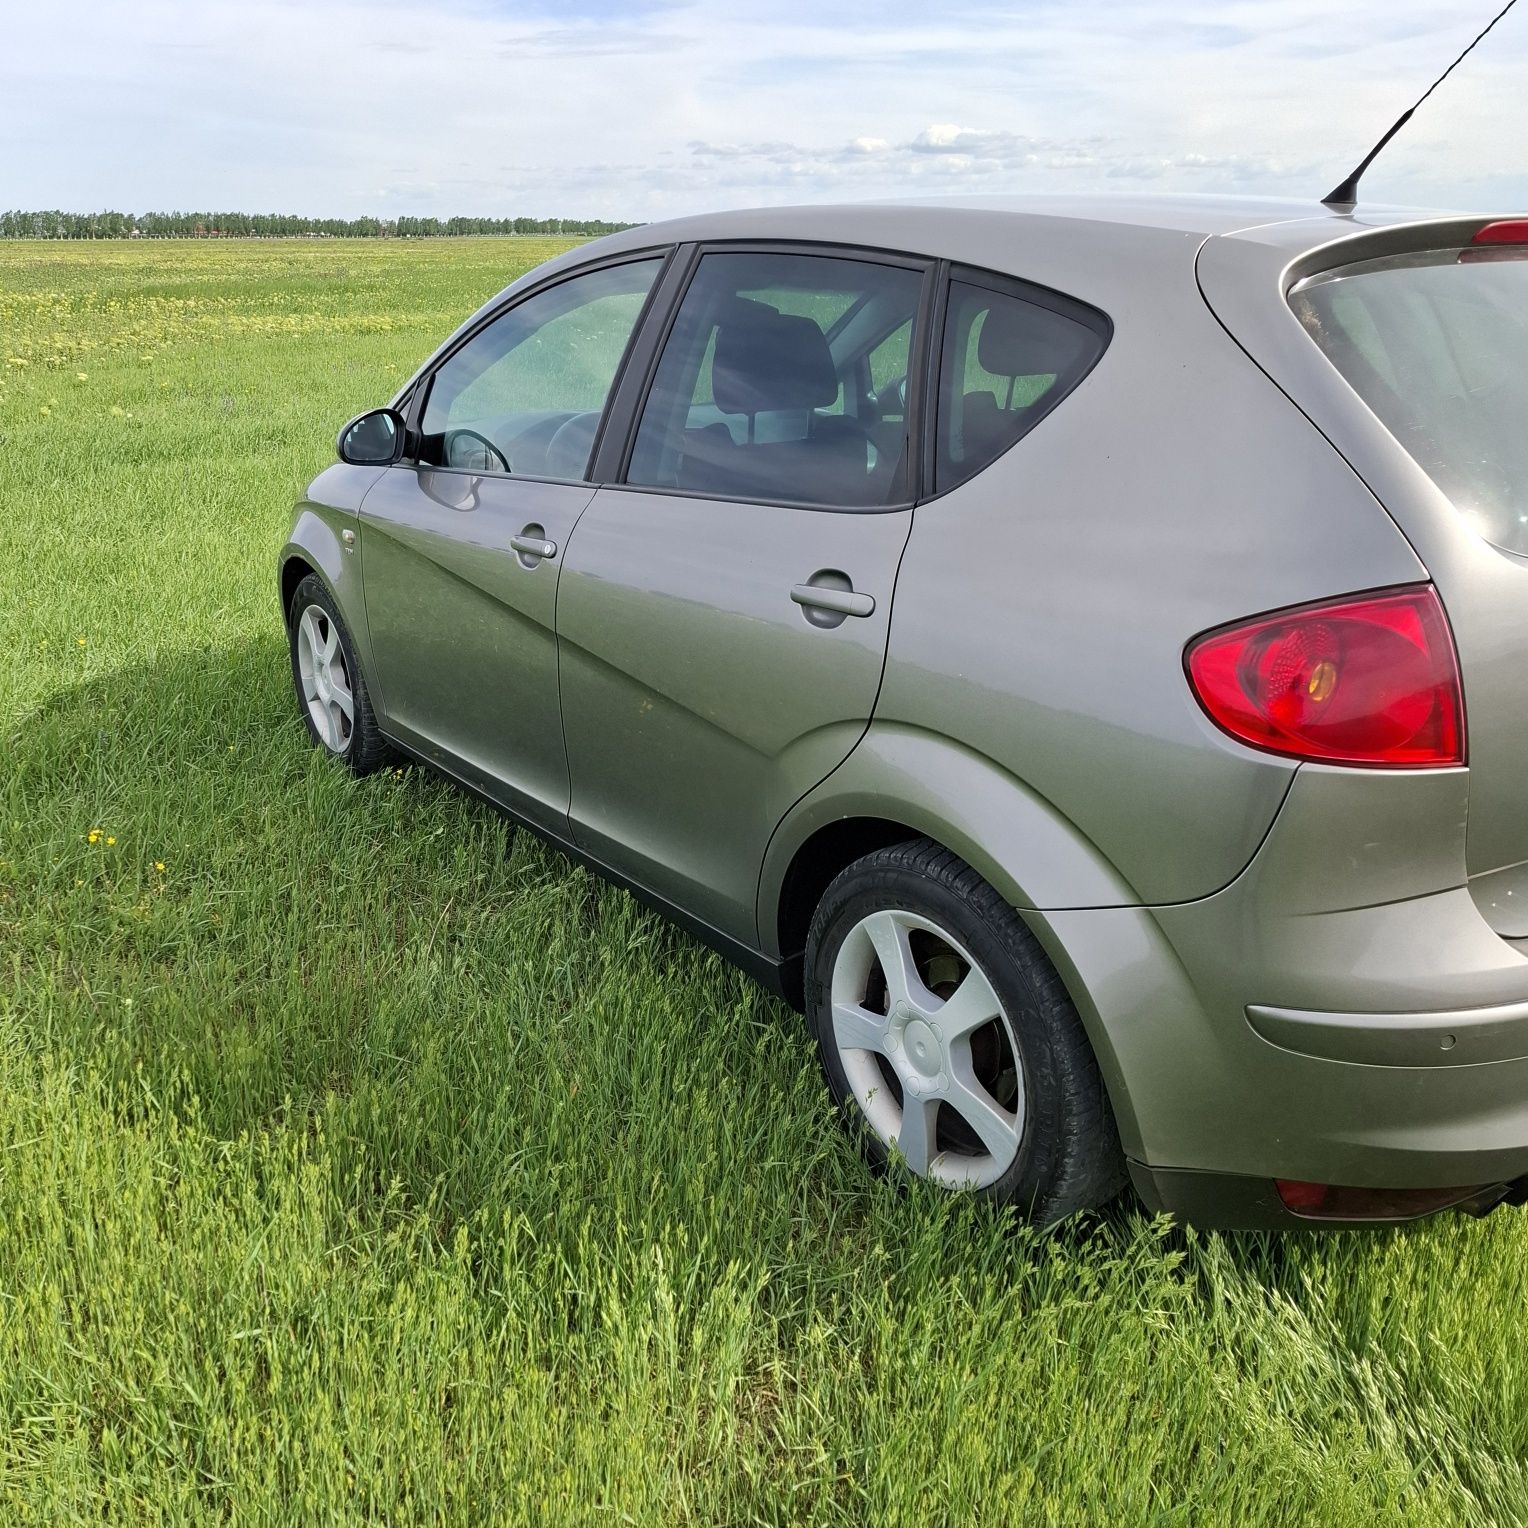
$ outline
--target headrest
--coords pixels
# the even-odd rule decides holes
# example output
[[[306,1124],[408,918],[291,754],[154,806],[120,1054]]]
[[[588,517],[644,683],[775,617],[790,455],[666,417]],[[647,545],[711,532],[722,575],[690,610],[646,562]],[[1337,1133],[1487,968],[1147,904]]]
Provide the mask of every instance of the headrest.
[[[1085,333],[1076,322],[1034,304],[997,297],[984,315],[978,340],[978,361],[983,370],[998,377],[1013,377],[1061,373],[1077,362]]]
[[[764,303],[741,299],[730,305],[718,328],[713,361],[713,396],[716,407],[724,413],[749,415],[778,410],[809,409],[833,403],[839,392],[828,343],[819,327],[809,318],[786,315]]]

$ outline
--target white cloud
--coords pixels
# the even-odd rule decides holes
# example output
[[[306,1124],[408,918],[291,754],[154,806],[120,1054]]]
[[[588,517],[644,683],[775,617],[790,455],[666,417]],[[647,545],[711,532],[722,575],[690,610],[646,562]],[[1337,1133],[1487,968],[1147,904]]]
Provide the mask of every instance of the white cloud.
[[[234,7],[189,0],[75,0],[68,6],[17,5],[7,17],[7,89],[0,93],[0,140],[11,146],[1,197],[18,205],[285,209],[304,212],[582,213],[643,218],[719,205],[962,190],[1188,189],[1321,195],[1478,30],[1481,18],[1423,0],[1327,4],[1312,0],[1099,0],[1085,9],[1063,1],[885,0],[870,10],[838,0],[646,4],[603,0],[242,0]],[[1528,55],[1528,12],[1510,15],[1377,163],[1365,185],[1376,199],[1528,205],[1528,170],[1520,163],[1528,101],[1519,84]]]

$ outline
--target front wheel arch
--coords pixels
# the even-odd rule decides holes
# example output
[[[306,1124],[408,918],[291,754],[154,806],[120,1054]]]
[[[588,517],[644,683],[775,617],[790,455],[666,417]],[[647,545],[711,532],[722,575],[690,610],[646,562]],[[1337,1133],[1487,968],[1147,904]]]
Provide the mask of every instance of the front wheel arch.
[[[291,554],[283,560],[279,572],[280,605],[284,624],[290,625],[291,609],[297,589],[305,578],[311,576],[323,583],[333,599],[333,591],[319,570],[299,554]]]

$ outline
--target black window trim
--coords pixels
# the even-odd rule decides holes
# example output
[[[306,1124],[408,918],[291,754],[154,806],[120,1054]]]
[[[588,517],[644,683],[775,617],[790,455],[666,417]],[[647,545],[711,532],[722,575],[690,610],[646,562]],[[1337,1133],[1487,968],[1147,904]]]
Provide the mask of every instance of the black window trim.
[[[877,514],[905,512],[916,506],[922,473],[924,392],[932,333],[930,319],[938,292],[940,260],[904,251],[826,241],[802,240],[717,239],[686,245],[681,270],[676,269],[671,298],[665,313],[652,315],[652,333],[645,374],[637,377],[634,367],[628,380],[633,383],[618,402],[626,406],[618,461],[612,454],[609,486],[628,492],[703,501],[844,514]],[[851,505],[696,492],[627,481],[638,428],[681,305],[703,257],[711,253],[777,254],[831,258],[919,271],[923,278],[910,342],[907,403],[904,425],[908,456],[908,494],[893,503],[870,505]]]
[[[397,465],[408,468],[506,481],[549,483],[593,489],[604,486],[593,472],[626,375],[638,350],[638,343],[658,305],[658,299],[682,246],[666,244],[616,252],[557,272],[519,291],[485,312],[430,362],[411,386],[406,415],[405,448]],[[647,262],[656,259],[661,262],[637,317],[605,401],[592,446],[586,476],[573,478],[516,473],[486,473],[479,470],[422,463],[418,456],[422,435],[420,425],[437,372],[490,326],[522,304],[572,280],[622,265]]]
[[[1079,299],[1039,284],[984,268],[947,263],[938,318],[938,331],[930,359],[931,391],[924,429],[925,451],[924,503],[935,501],[975,480],[1015,447],[1077,389],[1101,361],[1112,341],[1114,326],[1109,314]],[[1040,401],[1044,404],[996,456],[958,482],[941,489],[937,483],[938,452],[944,384],[943,361],[951,286],[957,282],[1040,307],[1079,323],[1093,331],[1101,343],[1093,359],[1064,389],[1055,390]]]
[[[985,472],[993,463],[942,491],[936,481],[944,343],[951,284],[957,281],[1049,309],[1088,326],[1101,340],[1095,360],[1063,391],[1057,393],[993,461],[1007,454],[1082,383],[1102,359],[1114,335],[1109,314],[1065,293],[1007,274],[908,251],[825,240],[741,238],[646,246],[615,252],[557,272],[518,291],[482,314],[407,385],[405,448],[399,466],[511,482],[535,482],[720,502],[834,513],[900,513],[941,498]],[[626,482],[638,427],[682,302],[703,256],[709,253],[750,253],[818,256],[918,270],[924,275],[910,343],[906,416],[909,495],[885,505],[848,505],[693,492]],[[570,280],[604,269],[656,259],[661,262],[623,353],[596,431],[585,477],[574,478],[494,473],[426,464],[418,461],[419,425],[436,372],[485,329],[520,304]]]

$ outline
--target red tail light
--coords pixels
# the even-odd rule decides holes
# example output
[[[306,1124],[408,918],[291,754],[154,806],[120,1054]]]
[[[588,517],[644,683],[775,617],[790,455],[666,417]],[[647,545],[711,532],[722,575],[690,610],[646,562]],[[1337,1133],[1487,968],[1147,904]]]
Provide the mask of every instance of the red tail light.
[[[1451,632],[1435,588],[1424,585],[1287,611],[1209,633],[1190,644],[1185,660],[1193,691],[1211,719],[1231,736],[1254,747],[1300,759],[1379,768],[1443,768],[1465,763],[1465,737],[1461,680]]]

